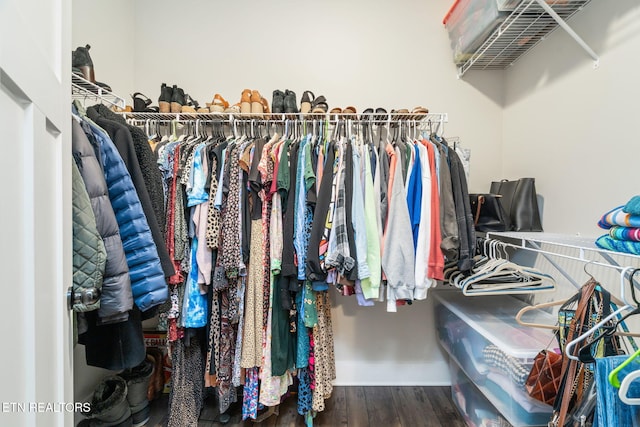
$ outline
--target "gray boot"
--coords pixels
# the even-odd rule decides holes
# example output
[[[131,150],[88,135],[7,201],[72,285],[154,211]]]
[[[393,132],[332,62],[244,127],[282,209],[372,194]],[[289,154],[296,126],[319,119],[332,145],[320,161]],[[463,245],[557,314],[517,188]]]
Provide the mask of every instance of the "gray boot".
[[[97,385],[92,398],[90,411],[86,414],[87,418],[78,424],[78,427],[132,427],[132,421],[131,412],[127,399],[127,384],[120,376],[111,376],[105,378]]]
[[[149,421],[150,415],[149,401],[147,395],[149,384],[153,371],[153,364],[149,361],[145,359],[141,364],[134,368],[126,370],[118,375],[126,381],[128,391],[126,396],[132,416],[132,423],[133,427],[138,427],[143,426]]]

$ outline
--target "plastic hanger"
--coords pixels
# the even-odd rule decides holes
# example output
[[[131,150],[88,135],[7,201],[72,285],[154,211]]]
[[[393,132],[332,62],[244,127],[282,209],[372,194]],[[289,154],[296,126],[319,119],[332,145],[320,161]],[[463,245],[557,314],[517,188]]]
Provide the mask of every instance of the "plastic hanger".
[[[640,271],[640,269],[636,268],[629,274],[629,283],[631,290],[632,298],[635,304],[635,308],[621,317],[612,325],[608,325],[604,327],[604,331],[598,336],[579,350],[579,359],[584,363],[592,363],[596,360],[593,357],[591,349],[604,338],[613,336],[616,332],[619,326],[623,327],[625,337],[626,336],[631,336],[640,337],[640,334],[629,333],[624,322],[628,317],[636,314],[640,314],[640,302],[636,299],[635,288],[633,278],[635,274]],[[637,346],[633,340],[630,341],[632,345],[637,351]],[[624,333],[618,333],[619,335]]]
[[[547,308],[564,304],[568,300],[566,299],[558,301],[552,301],[544,303],[528,306],[521,309],[516,315],[515,319],[518,324],[525,326],[544,329],[558,330],[558,325],[541,324],[537,323],[526,322],[522,320],[522,317],[526,312],[534,310]]]
[[[558,330],[559,326],[556,324],[554,325],[526,322],[522,320],[524,314],[530,311],[562,305],[568,301],[568,299],[561,299],[563,300],[552,301],[528,306],[521,309],[516,315],[515,319],[520,325],[544,329]],[[611,300],[618,305],[624,305],[625,303],[611,295]],[[595,280],[592,274],[587,271],[587,265],[592,262],[587,262],[583,268],[585,272],[591,279]],[[621,332],[617,335],[634,336],[640,336],[640,334],[632,334]]]
[[[459,274],[454,280],[454,284],[462,288],[464,295],[470,296],[474,295],[528,293],[546,291],[551,291],[555,289],[555,280],[550,276],[530,267],[524,267],[509,261],[505,246],[500,242],[493,239],[485,243],[485,250],[488,260],[477,267],[472,274],[463,279]]]
[[[618,378],[618,373],[624,368],[628,365],[633,362],[638,362],[638,358],[640,355],[640,350],[638,350],[613,370],[610,373],[608,377],[609,383],[616,388],[620,388],[621,386],[620,382]],[[637,370],[633,372],[638,372]]]
[[[640,405],[640,398],[636,398],[628,397],[627,394],[630,385],[635,379],[640,378],[640,369],[631,372],[627,374],[620,385],[620,388],[618,392],[619,397],[622,402],[628,405]]]
[[[625,267],[621,272],[621,297],[626,305],[619,308],[594,325],[594,326],[584,333],[566,344],[565,353],[571,360],[581,361],[578,357],[573,355],[573,350],[577,343],[578,343],[593,335],[597,330],[601,328],[625,310],[632,310],[636,307],[626,301],[624,289],[625,289],[625,279],[627,271],[632,270],[634,267]]]

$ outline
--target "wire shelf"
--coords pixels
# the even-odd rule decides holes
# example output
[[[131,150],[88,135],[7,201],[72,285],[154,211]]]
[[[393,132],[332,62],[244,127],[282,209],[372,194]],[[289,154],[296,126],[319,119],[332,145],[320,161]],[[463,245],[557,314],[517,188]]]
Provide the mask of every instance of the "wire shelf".
[[[458,77],[463,76],[469,69],[504,69],[512,65],[525,53],[536,45],[559,26],[558,22],[535,0],[523,0],[505,20],[471,56],[463,64],[458,67]],[[591,0],[547,0],[547,3],[556,14],[563,20],[568,19],[588,4]]]
[[[438,123],[442,124],[448,122],[448,113],[429,113],[425,114],[407,113],[357,113],[353,114],[345,113],[328,113],[324,114],[302,113],[290,114],[268,113],[248,113],[244,114],[238,113],[166,113],[138,112],[126,112],[122,115],[127,119],[138,120],[148,120],[164,122],[178,121],[176,122],[199,120],[207,122],[226,121],[259,121],[282,122],[289,120],[301,120],[305,121],[320,120],[334,122],[338,120],[352,120],[353,122],[383,124],[402,121],[414,121],[421,124]]]
[[[102,102],[104,102],[122,109],[125,108],[125,102],[124,98],[120,97],[105,89],[91,82],[76,74],[72,74],[72,98],[81,100],[90,99]]]
[[[636,263],[640,263],[640,256],[627,253],[612,251],[598,247],[595,243],[597,237],[580,236],[542,232],[488,232],[486,237],[500,239],[509,239],[519,243],[512,244],[513,247],[537,251],[543,253],[550,253],[555,255],[580,261],[593,263],[599,265],[596,260],[599,256],[603,257],[612,265],[616,266],[611,259],[612,256],[619,257],[624,257],[632,260]],[[575,250],[575,255],[568,255],[559,251],[549,249],[545,251],[540,248],[540,245],[552,245],[558,248],[570,249]]]

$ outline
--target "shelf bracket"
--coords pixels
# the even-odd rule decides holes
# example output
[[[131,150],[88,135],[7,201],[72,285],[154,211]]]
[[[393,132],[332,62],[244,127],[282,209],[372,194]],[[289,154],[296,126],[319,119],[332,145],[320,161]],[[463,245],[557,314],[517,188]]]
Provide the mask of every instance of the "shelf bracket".
[[[599,56],[591,48],[571,27],[563,18],[559,16],[545,0],[535,0],[558,24],[561,27],[584,49],[591,58],[595,61],[594,68],[597,68],[599,64]]]

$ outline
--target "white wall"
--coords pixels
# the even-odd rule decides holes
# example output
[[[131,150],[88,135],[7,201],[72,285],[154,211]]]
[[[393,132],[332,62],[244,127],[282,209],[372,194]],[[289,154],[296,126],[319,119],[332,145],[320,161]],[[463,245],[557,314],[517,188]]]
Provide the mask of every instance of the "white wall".
[[[485,183],[499,162],[496,153],[500,150],[503,94],[502,72],[480,73],[462,81],[457,80],[447,34],[441,23],[452,0],[349,1],[327,0],[321,3],[301,0],[215,2],[202,0],[137,0],[135,4],[135,49],[133,73],[136,90],[144,93],[157,103],[161,83],[177,84],[201,104],[211,101],[215,93],[220,93],[231,103],[238,102],[243,88],[257,89],[271,103],[273,89],[290,89],[295,91],[299,99],[305,89],[326,97],[331,108],[352,105],[360,111],[368,107],[383,107],[388,110],[422,105],[434,112],[448,112],[451,118],[445,133],[462,137],[463,143],[473,149],[472,186],[487,190]],[[176,24],[171,29],[164,22]]]
[[[101,58],[97,76],[126,91],[123,95],[136,91],[146,94],[157,104],[161,83],[177,84],[202,104],[210,101],[215,93],[220,93],[232,103],[238,102],[243,88],[258,89],[270,103],[273,89],[292,89],[299,98],[308,89],[327,98],[330,107],[354,105],[359,112],[368,107],[392,109],[426,106],[432,111],[450,113],[445,135],[461,137],[463,145],[472,149],[471,191],[487,191],[489,183],[499,169],[502,132],[503,72],[481,72],[458,81],[446,31],[441,22],[452,0],[348,1],[331,0],[320,2],[293,0],[219,2],[192,0],[178,2],[167,0],[137,0],[133,5],[133,37],[125,22],[120,30],[128,36],[119,35],[112,41],[106,28],[84,26],[84,16],[74,16],[74,40],[95,39],[110,46],[99,46],[112,57]],[[336,303],[333,312],[338,384],[446,384],[449,380],[446,364],[435,339],[431,300],[401,308],[397,314],[386,313],[382,305],[372,308],[358,307],[354,299],[334,295]],[[113,1],[91,1],[91,6],[73,8],[89,17],[98,9],[107,12]],[[125,7],[118,5],[116,11],[123,14]],[[129,58],[133,58],[132,67],[127,66]],[[133,87],[128,86],[132,76]]]
[[[88,0],[72,0],[72,50],[87,44],[91,46],[90,55],[94,64],[95,77],[97,81],[106,83],[111,86],[113,92],[121,96],[130,104],[132,100],[130,95],[135,92],[133,75],[134,57],[133,41],[134,33],[134,6],[132,1],[126,0],[104,0],[100,1]]]
[[[638,143],[638,100],[640,96],[640,85],[637,78],[638,53],[640,49],[640,4],[635,0],[621,0],[612,2],[593,1],[570,20],[570,24],[600,56],[600,68],[594,69],[592,60],[562,29],[556,31],[506,72],[506,83],[502,161],[502,174],[494,177],[516,178],[523,176],[535,176],[538,190],[545,199],[544,226],[547,231],[597,236],[603,232],[595,225],[601,215],[609,209],[622,204],[639,192],[637,175],[640,150]]]

